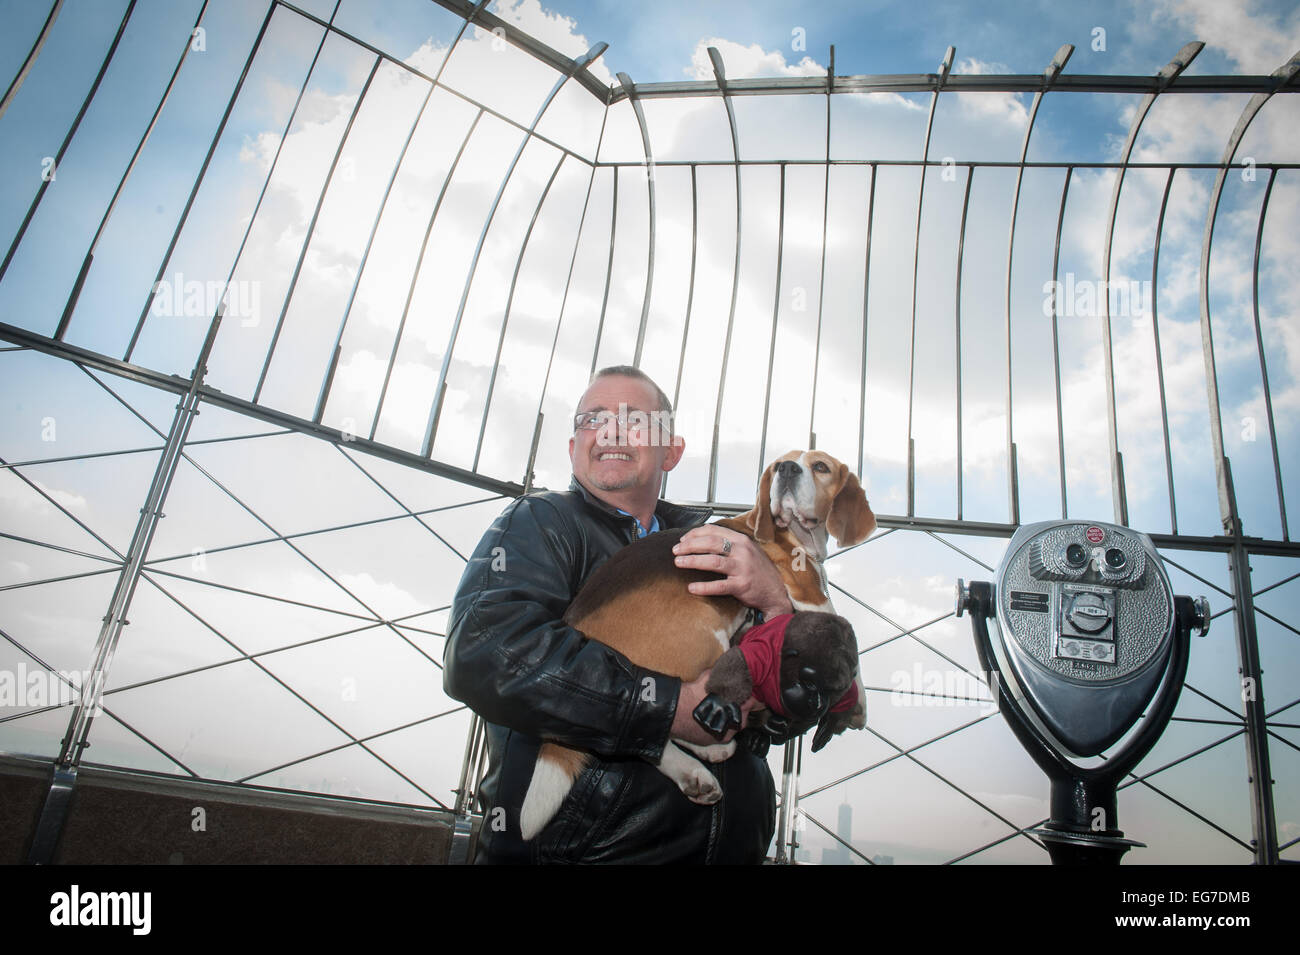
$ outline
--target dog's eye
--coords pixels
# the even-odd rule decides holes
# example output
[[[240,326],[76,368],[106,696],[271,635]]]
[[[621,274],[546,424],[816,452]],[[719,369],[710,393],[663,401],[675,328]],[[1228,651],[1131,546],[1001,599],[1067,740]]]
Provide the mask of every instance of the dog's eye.
[[[828,465],[823,462],[820,461],[813,463],[812,470],[823,473],[829,473],[830,469]]]

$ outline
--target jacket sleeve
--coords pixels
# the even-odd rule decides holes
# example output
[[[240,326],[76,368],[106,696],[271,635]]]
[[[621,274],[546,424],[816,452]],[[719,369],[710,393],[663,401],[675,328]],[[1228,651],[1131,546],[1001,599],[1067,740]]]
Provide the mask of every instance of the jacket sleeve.
[[[597,752],[604,756],[633,756],[658,761],[668,738],[677,705],[680,680],[633,665],[627,658],[566,625],[561,619],[578,587],[585,562],[581,534],[570,518],[544,498],[522,497],[509,506],[485,534],[468,563],[452,605],[445,655],[444,687],[448,695],[463,702],[488,721],[525,733]]]

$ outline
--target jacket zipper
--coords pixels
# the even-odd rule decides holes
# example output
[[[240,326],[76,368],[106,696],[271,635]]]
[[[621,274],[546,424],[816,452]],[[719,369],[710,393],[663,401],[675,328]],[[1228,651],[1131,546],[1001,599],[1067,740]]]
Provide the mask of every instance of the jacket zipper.
[[[710,818],[709,833],[704,864],[714,864],[722,826],[723,807],[725,803],[725,798],[712,805],[710,812]],[[718,783],[726,793],[726,785],[724,763],[717,763],[710,767],[718,778]]]

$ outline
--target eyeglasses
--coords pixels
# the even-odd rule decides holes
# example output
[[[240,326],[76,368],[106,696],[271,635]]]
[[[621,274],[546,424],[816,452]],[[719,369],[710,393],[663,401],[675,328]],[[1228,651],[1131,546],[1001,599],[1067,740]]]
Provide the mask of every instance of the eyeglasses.
[[[587,430],[602,430],[611,423],[617,423],[619,432],[624,433],[631,431],[648,431],[656,429],[665,434],[671,434],[671,414],[662,411],[648,412],[634,410],[617,413],[606,410],[578,412],[574,417],[574,431]]]

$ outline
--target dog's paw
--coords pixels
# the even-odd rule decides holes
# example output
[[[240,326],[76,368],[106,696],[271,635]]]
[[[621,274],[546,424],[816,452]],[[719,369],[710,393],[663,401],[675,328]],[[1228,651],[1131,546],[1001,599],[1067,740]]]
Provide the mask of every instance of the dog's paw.
[[[851,710],[848,727],[855,730],[860,730],[865,728],[867,722],[866,715],[866,706],[860,703]]]
[[[684,795],[693,802],[703,805],[711,805],[721,800],[722,792],[719,782],[708,769],[696,759],[690,756],[674,742],[670,741],[665,747],[658,769],[674,782]]]
[[[678,780],[678,784],[684,795],[693,802],[700,805],[712,805],[718,802],[722,796],[720,785],[712,773],[697,763],[696,769],[683,774]]]

